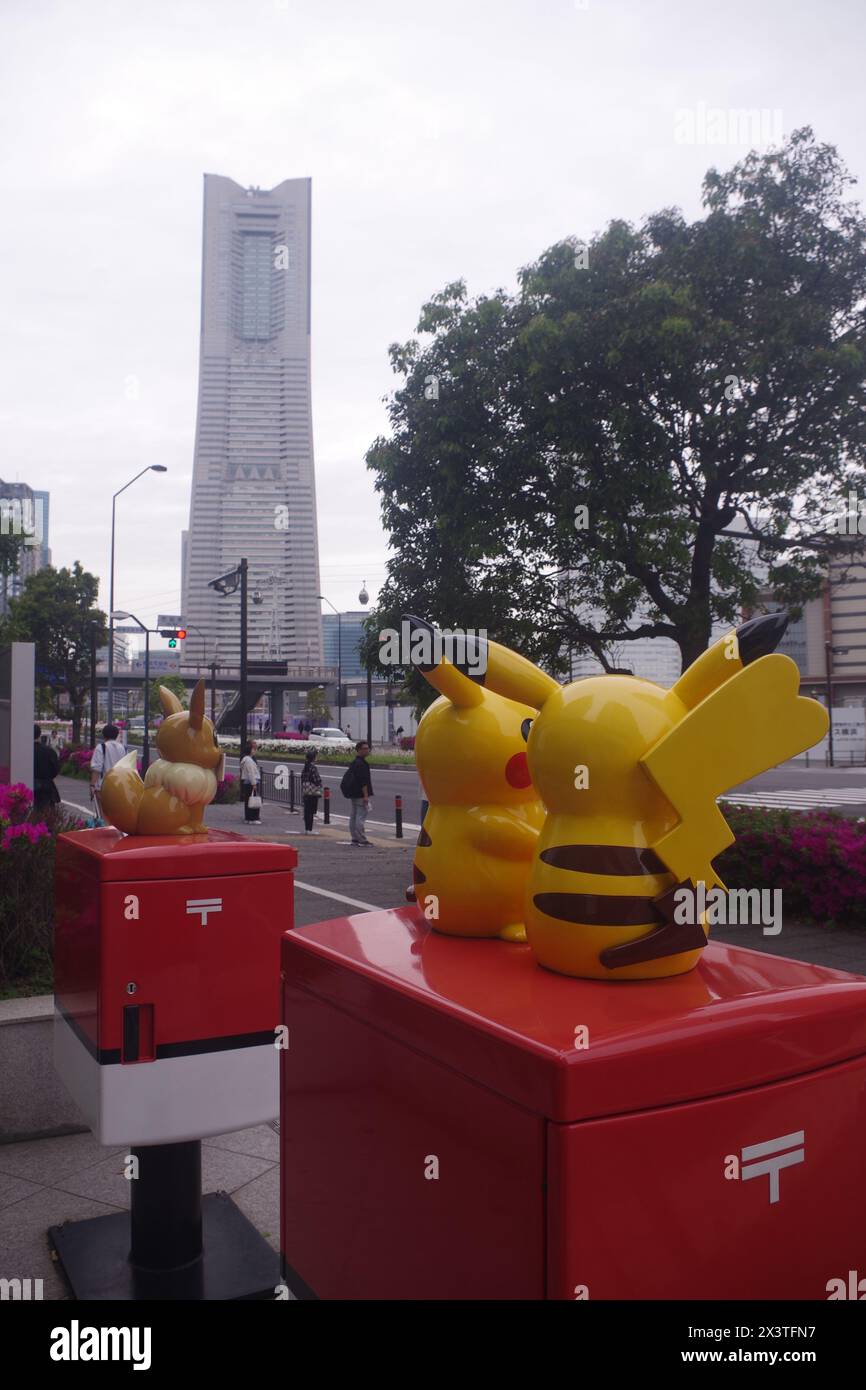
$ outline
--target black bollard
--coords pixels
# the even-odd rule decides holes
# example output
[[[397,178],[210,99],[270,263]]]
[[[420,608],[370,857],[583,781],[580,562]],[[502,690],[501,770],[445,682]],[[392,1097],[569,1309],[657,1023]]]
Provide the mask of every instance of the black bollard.
[[[326,826],[330,824],[330,788],[326,786],[323,790],[323,795],[324,813],[323,822]]]
[[[395,795],[395,810],[396,838],[403,838],[403,824],[402,797],[399,795]]]

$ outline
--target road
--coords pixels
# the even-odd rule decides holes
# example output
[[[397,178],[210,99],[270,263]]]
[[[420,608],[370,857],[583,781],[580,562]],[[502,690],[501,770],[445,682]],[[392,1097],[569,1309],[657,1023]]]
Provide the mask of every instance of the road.
[[[866,768],[838,769],[812,767],[806,768],[796,763],[787,763],[742,784],[727,794],[727,799],[747,804],[786,806],[795,809],[828,806],[851,816],[866,816]],[[403,819],[407,837],[414,838],[420,825],[422,790],[415,768],[372,769],[374,796],[370,817],[371,830],[393,834],[395,795],[401,795],[403,803]],[[331,789],[332,817],[337,826],[345,825],[348,814],[347,805],[339,789],[344,767],[321,764],[319,770],[324,784]],[[228,756],[227,769],[237,776],[239,759]],[[300,771],[300,763],[289,762],[285,765]],[[263,759],[263,767],[274,767],[274,761]]]
[[[368,824],[394,828],[394,800],[396,795],[402,795],[404,825],[408,833],[420,829],[422,791],[415,768],[397,769],[383,769],[372,767],[371,771],[374,795]],[[338,823],[348,819],[348,804],[339,790],[345,767],[321,764],[319,770],[324,785],[330,788],[332,804],[332,817]],[[238,775],[238,759],[230,756],[226,760],[227,770]],[[287,761],[286,766],[300,772],[301,764]],[[264,768],[276,766],[275,760],[261,760]]]
[[[827,806],[852,816],[866,816],[866,768],[806,767],[791,761],[743,783],[727,794],[727,800],[742,800],[742,804],[774,805],[800,809]],[[371,817],[381,824],[394,825],[394,795],[402,795],[404,820],[407,830],[420,824],[422,790],[415,769],[373,769],[374,802]],[[341,815],[345,803],[339,790],[344,768],[322,765],[319,769],[324,784],[331,788],[333,814],[337,817]],[[226,759],[231,771],[237,773],[237,759]],[[300,765],[288,763],[298,770]]]

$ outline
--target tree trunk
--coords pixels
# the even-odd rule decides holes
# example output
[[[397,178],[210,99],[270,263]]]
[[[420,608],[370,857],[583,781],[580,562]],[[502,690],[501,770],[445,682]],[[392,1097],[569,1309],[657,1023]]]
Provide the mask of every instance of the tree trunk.
[[[707,601],[698,601],[677,625],[677,635],[676,639],[681,655],[681,671],[684,672],[708,647],[712,627],[707,594]]]

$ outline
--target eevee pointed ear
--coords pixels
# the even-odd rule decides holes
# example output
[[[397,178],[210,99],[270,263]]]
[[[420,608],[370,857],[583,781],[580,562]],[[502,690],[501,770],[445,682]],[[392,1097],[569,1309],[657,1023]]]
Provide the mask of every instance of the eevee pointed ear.
[[[196,685],[190,700],[189,711],[189,728],[194,731],[201,729],[203,721],[205,708],[205,684],[204,679],[200,679]]]
[[[159,698],[165,717],[182,711],[183,707],[178,697],[170,690],[161,686],[159,688]]]

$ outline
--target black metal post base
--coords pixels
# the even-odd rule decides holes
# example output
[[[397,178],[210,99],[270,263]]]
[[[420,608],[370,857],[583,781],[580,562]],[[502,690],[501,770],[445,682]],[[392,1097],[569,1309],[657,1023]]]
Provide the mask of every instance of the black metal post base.
[[[139,1163],[139,1174],[133,1181],[131,1211],[53,1227],[48,1234],[75,1298],[82,1300],[181,1300],[202,1301],[274,1299],[279,1279],[279,1259],[275,1253],[225,1192],[201,1197],[201,1145],[197,1142],[142,1147],[133,1151]]]

